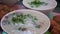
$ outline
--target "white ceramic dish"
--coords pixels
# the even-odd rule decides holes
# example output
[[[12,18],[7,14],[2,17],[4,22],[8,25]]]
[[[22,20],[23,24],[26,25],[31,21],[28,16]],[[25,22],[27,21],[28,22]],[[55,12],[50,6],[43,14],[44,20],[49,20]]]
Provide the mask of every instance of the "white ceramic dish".
[[[57,6],[57,2],[54,0],[41,0],[39,1],[44,2],[49,3],[45,6],[42,6],[44,5],[37,7],[32,7],[27,3],[31,3],[30,2],[35,0],[23,0],[23,5],[27,7],[28,8],[38,10],[48,10],[53,9]]]
[[[49,29],[50,26],[50,21],[49,18],[46,15],[40,12],[37,11],[34,11],[34,10],[29,10],[29,9],[21,9],[21,10],[16,10],[7,14],[5,16],[3,16],[3,18],[1,19],[1,26],[4,31],[7,32],[8,34],[14,34],[15,33],[15,34],[19,34],[16,32],[13,33],[11,32],[12,29],[11,29],[12,27],[10,28],[9,26],[7,30],[7,27],[5,28],[4,26],[6,26],[6,25],[3,25],[3,23],[6,23],[6,22],[3,22],[4,19],[5,19],[5,16],[11,15],[9,15],[18,12],[19,13],[20,12],[24,13],[24,14],[30,14],[37,17],[36,18],[38,18],[38,20],[42,22],[42,25],[41,25],[42,27],[40,27],[40,29],[39,29],[39,34],[42,34],[45,33]],[[16,28],[16,27],[15,27]],[[10,28],[10,29],[9,29]],[[11,30],[10,30],[11,29]],[[10,30],[10,31],[9,30]],[[38,30],[37,31],[38,31]]]

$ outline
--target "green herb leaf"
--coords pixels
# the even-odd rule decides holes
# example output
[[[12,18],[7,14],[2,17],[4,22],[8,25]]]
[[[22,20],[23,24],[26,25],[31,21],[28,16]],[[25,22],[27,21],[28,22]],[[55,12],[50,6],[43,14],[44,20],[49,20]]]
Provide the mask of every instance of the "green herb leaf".
[[[18,27],[18,30],[22,30],[21,26],[19,29]]]
[[[34,27],[39,28],[40,28],[40,25],[37,25]]]

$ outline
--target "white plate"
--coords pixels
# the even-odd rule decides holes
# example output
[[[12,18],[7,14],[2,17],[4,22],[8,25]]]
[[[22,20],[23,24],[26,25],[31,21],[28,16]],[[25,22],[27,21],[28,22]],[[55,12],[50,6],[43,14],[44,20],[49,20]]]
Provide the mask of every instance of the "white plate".
[[[44,14],[38,11],[30,10],[26,9],[22,9],[20,10],[16,10],[7,14],[4,16],[3,17],[1,21],[1,26],[4,31],[10,34],[12,33],[7,31],[9,30],[6,30],[3,26],[3,22],[2,22],[4,19],[4,17],[13,13],[20,12],[27,14],[30,14],[36,16],[39,20],[43,22],[45,24],[40,25],[43,27],[41,27],[39,32],[41,33],[39,34],[44,33],[49,29],[50,25],[50,21],[48,17]]]
[[[35,0],[23,0],[23,5],[27,7],[28,8],[34,9],[37,10],[46,10],[53,9],[57,6],[57,2],[54,0],[40,0],[41,2],[45,2],[49,4],[45,6],[42,6],[44,5],[37,7],[32,7],[27,3],[31,3],[30,2]]]

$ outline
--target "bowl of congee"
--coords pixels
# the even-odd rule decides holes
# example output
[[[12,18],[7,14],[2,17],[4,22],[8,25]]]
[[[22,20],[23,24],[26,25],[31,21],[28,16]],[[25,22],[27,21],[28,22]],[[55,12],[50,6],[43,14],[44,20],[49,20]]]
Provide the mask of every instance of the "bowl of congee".
[[[23,5],[28,8],[30,9],[37,10],[41,12],[42,12],[47,15],[53,11],[57,5],[57,4],[56,0],[23,0]]]
[[[1,20],[1,26],[3,30],[9,34],[43,34],[49,29],[50,25],[50,21],[48,17],[44,14],[38,11],[27,9],[19,9],[21,10],[16,10],[6,14],[6,16],[5,14]]]

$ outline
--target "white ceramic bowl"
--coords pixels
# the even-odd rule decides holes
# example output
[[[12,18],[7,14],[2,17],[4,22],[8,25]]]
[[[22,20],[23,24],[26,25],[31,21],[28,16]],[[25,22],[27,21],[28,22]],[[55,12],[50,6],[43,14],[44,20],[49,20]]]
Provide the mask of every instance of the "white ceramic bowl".
[[[26,14],[30,14],[37,17],[39,20],[40,18],[40,22],[41,21],[45,24],[41,26],[43,27],[40,28],[40,34],[43,33],[44,33],[49,29],[50,25],[50,21],[48,17],[44,14],[38,11],[31,10],[27,9],[22,9],[20,10],[16,10],[6,14],[7,15],[3,16],[2,20],[1,18],[1,26],[4,31],[10,34],[12,33],[8,32],[8,30],[6,30],[3,26],[3,22],[2,21],[3,21],[5,16],[18,12],[21,12]]]
[[[23,5],[27,7],[28,8],[38,10],[48,10],[53,9],[57,6],[57,2],[54,0],[41,0],[39,1],[44,2],[49,3],[45,6],[42,6],[44,5],[37,7],[32,7],[28,4],[32,1],[35,1],[33,0],[23,0]]]

